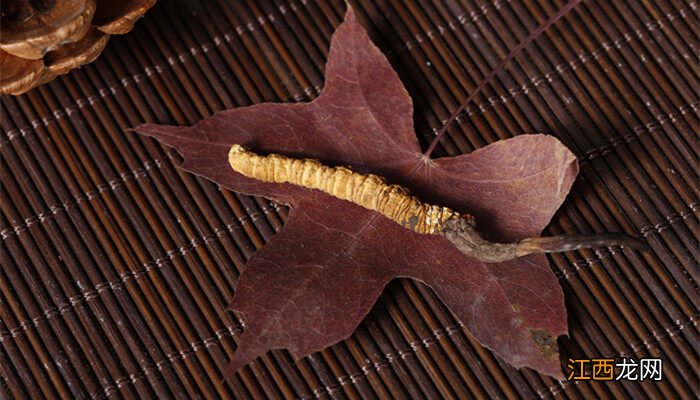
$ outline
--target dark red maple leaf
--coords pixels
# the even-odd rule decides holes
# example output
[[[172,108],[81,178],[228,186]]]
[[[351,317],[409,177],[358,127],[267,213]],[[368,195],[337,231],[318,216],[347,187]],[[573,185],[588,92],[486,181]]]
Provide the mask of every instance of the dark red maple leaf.
[[[407,187],[421,199],[475,215],[479,230],[490,238],[508,242],[539,235],[569,191],[578,169],[575,157],[555,138],[544,135],[521,135],[458,157],[427,159],[420,150],[413,127],[411,99],[385,57],[372,43],[351,9],[333,37],[326,67],[325,89],[312,103],[280,104],[269,103],[223,111],[191,127],[144,125],[134,129],[177,149],[185,157],[181,168],[209,179],[231,190],[264,197],[292,206],[284,229],[249,259],[231,307],[244,315],[246,327],[228,371],[234,371],[270,349],[287,348],[296,359],[347,338],[368,312],[388,282],[397,277],[412,278],[428,284],[480,342],[515,367],[529,367],[560,379],[562,375],[555,339],[568,331],[563,293],[544,255],[534,255],[503,263],[486,264],[467,257],[442,237],[416,234],[374,212],[314,190],[288,184],[263,183],[234,173],[226,157],[232,144],[238,143],[258,152],[319,159],[330,165],[349,165],[358,171],[370,172]]]

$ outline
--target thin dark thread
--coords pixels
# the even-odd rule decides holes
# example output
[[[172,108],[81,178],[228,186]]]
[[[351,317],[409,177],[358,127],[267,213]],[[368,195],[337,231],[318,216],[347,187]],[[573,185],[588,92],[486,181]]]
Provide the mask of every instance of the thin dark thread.
[[[467,106],[496,75],[503,70],[507,63],[511,61],[525,46],[537,38],[548,28],[564,16],[583,0],[571,0],[564,7],[534,31],[511,51],[479,84],[459,107],[456,111],[452,113],[448,119],[440,129],[428,148],[423,154],[422,160],[428,159],[435,149],[437,145],[446,132],[448,128],[465,109]]]

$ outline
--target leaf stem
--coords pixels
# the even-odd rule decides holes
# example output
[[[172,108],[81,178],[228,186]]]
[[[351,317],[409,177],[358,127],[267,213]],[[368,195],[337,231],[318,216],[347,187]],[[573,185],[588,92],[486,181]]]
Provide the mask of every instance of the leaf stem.
[[[450,116],[440,129],[430,144],[428,148],[423,154],[424,159],[429,158],[437,146],[442,137],[446,134],[447,129],[466,108],[467,106],[480,92],[505,66],[512,59],[528,44],[541,35],[544,31],[574,8],[574,7],[583,0],[571,0],[559,11],[541,25],[513,49],[479,84],[459,107]]]

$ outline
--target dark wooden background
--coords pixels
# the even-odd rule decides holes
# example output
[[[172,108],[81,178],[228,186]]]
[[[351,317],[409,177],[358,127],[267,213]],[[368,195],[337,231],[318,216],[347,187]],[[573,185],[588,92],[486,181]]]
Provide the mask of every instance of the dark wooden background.
[[[2,97],[1,178],[2,184],[0,302],[0,399],[81,398],[518,398],[694,398],[698,389],[698,38],[698,3],[694,1],[584,1],[543,33],[490,81],[459,118],[438,150],[441,155],[463,153],[523,132],[543,132],[557,136],[581,158],[581,172],[569,197],[546,233],[624,231],[642,236],[653,250],[643,254],[615,248],[573,252],[549,257],[565,291],[571,335],[560,340],[563,363],[569,357],[662,357],[663,382],[559,382],[529,370],[513,370],[477,344],[427,287],[404,279],[392,283],[351,338],[294,364],[286,351],[271,352],[223,383],[220,376],[235,348],[241,322],[225,308],[247,259],[282,227],[286,211],[268,201],[217,189],[216,185],[175,169],[175,152],[123,130],[145,121],[189,125],[219,110],[266,101],[306,101],[317,96],[323,84],[323,68],[331,35],[345,11],[341,0],[162,1],[126,36],[113,38],[98,61],[20,97]],[[417,131],[425,147],[445,119],[522,39],[566,5],[564,1],[481,0],[352,0],[372,38],[388,55],[414,99]]]

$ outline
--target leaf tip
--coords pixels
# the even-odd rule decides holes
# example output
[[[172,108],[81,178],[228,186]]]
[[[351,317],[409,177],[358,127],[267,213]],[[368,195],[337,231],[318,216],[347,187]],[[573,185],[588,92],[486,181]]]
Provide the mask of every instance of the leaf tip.
[[[237,371],[249,364],[262,354],[253,347],[250,347],[245,344],[244,335],[243,334],[239,340],[238,347],[233,355],[224,372],[223,380],[229,379],[235,375]]]
[[[354,17],[354,10],[349,0],[345,0],[346,9],[346,13],[345,18],[346,20],[350,16]]]
[[[553,334],[551,331],[545,328],[532,328],[534,329],[529,329],[532,339],[540,353],[544,364],[543,368],[537,370],[559,380],[563,380],[564,376],[561,370],[559,351],[557,340],[558,340],[558,335]]]

